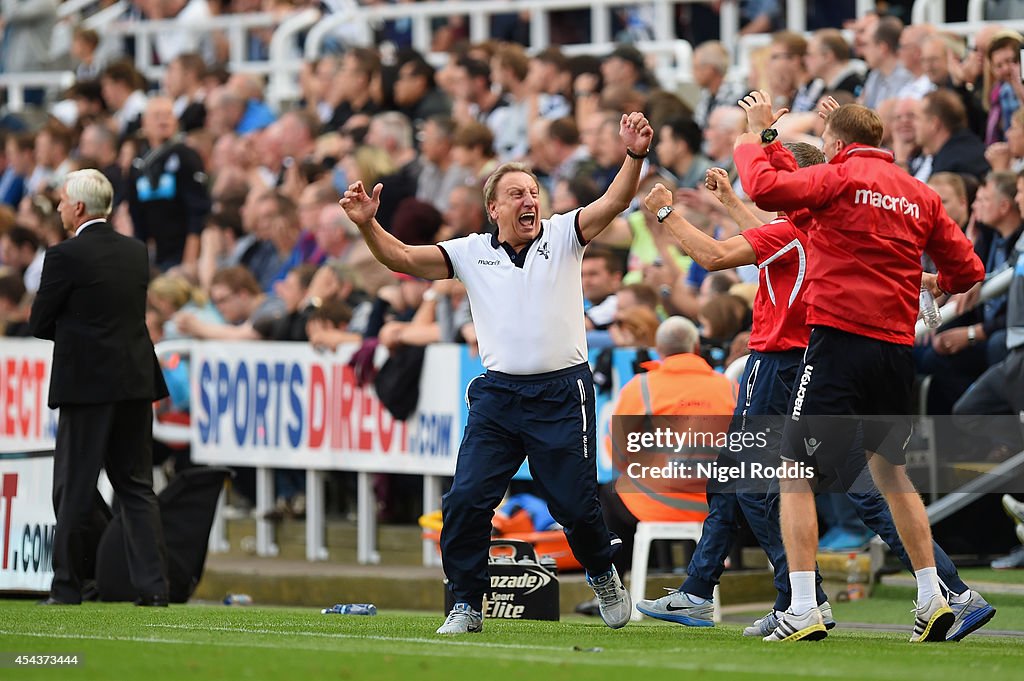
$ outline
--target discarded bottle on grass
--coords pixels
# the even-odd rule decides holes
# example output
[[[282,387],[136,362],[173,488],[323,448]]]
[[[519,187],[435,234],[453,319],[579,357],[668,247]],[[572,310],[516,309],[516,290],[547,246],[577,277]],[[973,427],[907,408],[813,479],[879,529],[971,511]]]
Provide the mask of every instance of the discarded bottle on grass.
[[[320,613],[325,614],[360,615],[374,616],[378,613],[375,604],[355,603],[353,604],[336,604],[329,608],[322,609]]]
[[[247,594],[227,594],[222,602],[226,605],[233,606],[249,606],[253,604],[253,598]]]
[[[940,326],[942,322],[941,312],[935,299],[929,290],[925,288],[921,288],[919,301],[921,317],[925,324],[929,328],[934,329]]]
[[[847,574],[847,587],[846,591],[847,599],[851,601],[863,599],[867,596],[867,586],[868,576],[862,568],[858,553],[850,553],[848,557]]]

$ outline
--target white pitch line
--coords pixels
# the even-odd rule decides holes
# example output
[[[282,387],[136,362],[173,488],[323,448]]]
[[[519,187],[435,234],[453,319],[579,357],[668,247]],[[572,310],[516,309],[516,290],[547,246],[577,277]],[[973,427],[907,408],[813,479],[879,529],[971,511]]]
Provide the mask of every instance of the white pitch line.
[[[722,672],[751,672],[749,666],[702,662],[687,663],[674,659],[661,662],[638,659],[626,661],[613,657],[603,657],[599,654],[583,654],[562,659],[518,653],[503,654],[497,651],[488,654],[491,659],[497,658],[511,661],[561,665],[567,662],[593,666],[624,666],[687,671]],[[187,640],[149,637],[63,633],[28,632],[0,630],[0,635],[19,636],[38,638],[73,640],[119,641],[156,644],[267,649],[282,650],[281,646],[265,642]],[[539,650],[543,649],[569,653],[568,648],[548,646],[544,647],[481,642],[436,640],[404,637],[342,635],[321,634],[317,632],[283,632],[264,630],[200,627],[185,625],[145,625],[147,626],[197,631],[222,631],[254,634],[287,636],[304,635],[320,638],[335,638],[370,639],[379,641],[417,643],[423,642],[482,647]],[[386,652],[391,655],[460,658],[461,654],[453,650],[407,650],[396,649]],[[330,649],[319,647],[289,643],[287,649],[316,652],[355,653],[364,651],[355,649]],[[823,676],[838,676],[837,673],[819,669],[814,672],[803,673],[793,670],[786,671],[790,676],[819,678]],[[366,647],[365,652],[381,653],[378,647]]]
[[[381,635],[336,633],[284,630],[259,629],[239,627],[211,627],[182,624],[147,624],[148,627],[202,631],[215,631],[237,633],[248,633],[266,635],[284,635],[336,639],[345,639],[368,640],[435,645],[478,647],[497,649],[526,650],[546,650],[564,652],[568,649],[564,646],[552,646],[470,641],[445,638],[398,637]]]

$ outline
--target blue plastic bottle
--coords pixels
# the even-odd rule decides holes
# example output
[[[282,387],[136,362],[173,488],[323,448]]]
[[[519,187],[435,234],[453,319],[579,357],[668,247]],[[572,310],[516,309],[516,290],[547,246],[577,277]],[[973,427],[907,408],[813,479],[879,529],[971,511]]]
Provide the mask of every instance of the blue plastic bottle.
[[[373,616],[377,614],[377,609],[374,604],[369,604],[358,603],[354,604],[337,604],[329,608],[320,610],[322,614],[364,615]]]

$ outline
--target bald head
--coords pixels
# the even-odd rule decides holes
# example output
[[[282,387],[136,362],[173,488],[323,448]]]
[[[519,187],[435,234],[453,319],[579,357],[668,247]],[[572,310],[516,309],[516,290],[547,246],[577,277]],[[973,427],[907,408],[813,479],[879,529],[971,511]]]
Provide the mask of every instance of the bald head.
[[[157,96],[150,99],[147,104],[142,116],[141,129],[143,135],[152,147],[164,143],[176,134],[178,130],[178,124],[173,109],[173,102],[169,97]]]

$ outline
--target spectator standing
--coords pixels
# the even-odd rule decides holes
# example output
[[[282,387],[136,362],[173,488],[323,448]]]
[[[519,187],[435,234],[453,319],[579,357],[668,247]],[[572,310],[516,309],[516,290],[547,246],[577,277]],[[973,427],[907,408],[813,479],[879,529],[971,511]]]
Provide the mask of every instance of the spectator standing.
[[[179,138],[172,100],[165,97],[155,97],[148,103],[143,116],[142,134],[145,142],[131,166],[126,195],[136,237],[153,247],[154,264],[163,271],[178,265],[195,268],[198,260],[201,233],[210,209],[210,197],[205,185],[207,180],[200,157]]]

